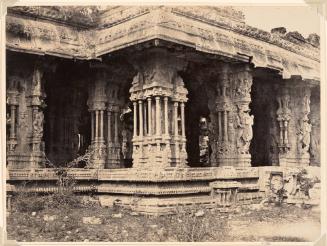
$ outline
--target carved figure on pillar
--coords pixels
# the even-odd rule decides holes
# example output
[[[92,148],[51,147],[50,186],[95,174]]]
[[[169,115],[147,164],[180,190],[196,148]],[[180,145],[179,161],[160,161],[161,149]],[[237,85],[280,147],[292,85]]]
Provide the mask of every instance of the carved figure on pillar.
[[[311,92],[309,87],[306,87],[302,89],[302,91],[303,97],[301,102],[302,110],[302,116],[300,120],[299,119],[298,134],[298,149],[300,156],[301,159],[308,159],[309,157],[309,151],[311,136],[312,127],[308,117],[310,113],[310,96]]]
[[[217,113],[217,133],[218,137],[217,142],[217,148],[214,152],[216,163],[212,163],[213,166],[227,166],[231,165],[246,166],[251,166],[251,157],[249,153],[249,147],[253,136],[252,127],[254,119],[249,114],[249,104],[251,100],[250,91],[251,93],[252,77],[251,71],[249,64],[245,64],[236,66],[219,63],[219,73],[217,85],[217,97],[216,101]]]
[[[280,153],[287,153],[290,149],[290,147],[288,139],[288,130],[289,122],[291,118],[290,100],[290,96],[287,88],[282,88],[279,93],[279,96],[277,96],[278,108],[276,113],[277,115],[277,120],[279,123],[279,128],[280,134],[278,147]]]
[[[36,138],[42,138],[43,134],[43,128],[44,118],[44,114],[42,112],[38,111],[37,111],[34,116],[35,116],[33,120],[33,136]]]
[[[249,116],[247,107],[240,106],[238,107],[237,126],[238,131],[237,136],[237,149],[239,154],[249,154],[249,149],[251,141],[253,137],[253,133],[252,126],[254,122],[253,118],[255,117],[253,115]]]
[[[33,167],[43,166],[45,161],[44,142],[42,141],[43,135],[44,115],[43,110],[46,106],[44,100],[46,96],[44,91],[43,80],[42,82],[45,67],[42,65],[41,61],[37,61],[35,64],[34,70],[32,78],[31,100],[32,114],[32,138],[31,142],[32,148],[31,160]]]

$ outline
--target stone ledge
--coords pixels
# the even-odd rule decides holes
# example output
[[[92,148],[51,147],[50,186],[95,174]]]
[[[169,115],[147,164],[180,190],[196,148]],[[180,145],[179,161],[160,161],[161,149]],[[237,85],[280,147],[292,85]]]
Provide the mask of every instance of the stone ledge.
[[[76,168],[66,169],[68,176],[74,177],[77,180],[88,180],[111,181],[122,181],[159,182],[184,181],[193,181],[222,179],[243,178],[258,178],[259,176],[258,168],[252,167],[239,168],[227,167],[214,167],[210,168],[171,168],[148,171],[147,170],[128,168],[130,169],[80,169]],[[44,168],[42,169],[35,169],[31,170],[21,169],[12,169],[8,170],[9,181],[22,180],[57,180],[56,170],[51,168]]]

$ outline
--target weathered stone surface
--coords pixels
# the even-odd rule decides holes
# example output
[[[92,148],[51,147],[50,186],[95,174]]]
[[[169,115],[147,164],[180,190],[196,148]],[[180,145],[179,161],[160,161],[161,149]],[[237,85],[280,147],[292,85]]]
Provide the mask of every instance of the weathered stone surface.
[[[202,7],[193,8],[173,7],[144,7],[121,7],[124,18],[116,13],[108,19],[108,24],[110,28],[106,28],[106,20],[103,20],[102,28],[95,30],[83,30],[78,32],[69,26],[58,26],[52,20],[45,24],[36,20],[27,20],[25,10],[20,12],[19,18],[9,14],[7,18],[8,39],[7,48],[14,50],[29,50],[41,54],[45,53],[67,57],[76,57],[80,59],[90,59],[139,42],[155,38],[165,39],[191,46],[202,52],[217,54],[228,54],[233,57],[240,53],[253,57],[253,61],[256,66],[279,68],[285,78],[289,78],[291,74],[315,79],[319,78],[319,50],[312,47],[301,35],[296,32],[289,33],[284,40],[269,33],[246,25],[242,22],[240,17],[233,18],[240,15],[234,11],[225,9]],[[309,67],[306,71],[299,71],[289,64],[294,64]],[[91,9],[86,8],[80,12],[86,16],[95,12]],[[226,33],[226,29],[235,33],[236,37],[232,38]],[[280,46],[284,52],[275,52],[275,45]],[[203,24],[207,26],[206,30],[202,29]],[[197,40],[207,40],[201,43]],[[39,41],[33,43],[31,39]],[[112,26],[111,22],[118,24]],[[252,38],[250,43],[248,37]],[[191,21],[191,25],[187,23]]]
[[[286,34],[287,31],[285,27],[277,27],[279,28],[275,28],[271,29],[271,33],[276,34],[274,33],[279,34],[281,35]]]
[[[320,45],[320,36],[314,33],[313,34],[309,34],[309,35],[306,40],[311,44],[316,47],[319,47]]]

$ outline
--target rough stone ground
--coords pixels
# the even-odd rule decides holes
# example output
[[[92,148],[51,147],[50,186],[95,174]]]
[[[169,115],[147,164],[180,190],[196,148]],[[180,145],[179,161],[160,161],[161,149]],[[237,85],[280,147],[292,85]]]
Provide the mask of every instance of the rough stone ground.
[[[196,207],[193,211],[180,209],[177,215],[168,215],[159,217],[140,215],[134,212],[117,208],[103,208],[97,205],[69,208],[48,208],[37,211],[24,212],[13,209],[7,218],[7,225],[8,239],[20,241],[35,241],[39,242],[46,241],[128,241],[212,241],[315,241],[320,235],[320,216],[318,210],[309,208],[305,209],[297,206],[284,204],[281,208],[274,205],[262,206],[256,204],[236,208],[233,212],[223,213],[216,210],[206,210]]]

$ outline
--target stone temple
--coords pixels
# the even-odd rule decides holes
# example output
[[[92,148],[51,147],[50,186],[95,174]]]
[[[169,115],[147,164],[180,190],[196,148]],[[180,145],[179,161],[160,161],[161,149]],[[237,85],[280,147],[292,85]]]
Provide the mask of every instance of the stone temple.
[[[7,174],[8,192],[14,192],[22,188],[35,192],[55,192],[58,177],[56,170],[61,167],[77,182],[75,188],[78,194],[94,190],[103,205],[111,206],[117,200],[124,206],[144,213],[167,213],[177,205],[203,204],[208,207],[223,207],[238,203],[257,201],[266,197],[273,177],[292,177],[296,170],[305,169],[318,173],[320,168],[320,62],[319,35],[311,34],[306,38],[297,32],[288,32],[284,27],[277,27],[268,32],[247,25],[241,12],[230,7],[152,6],[77,6],[73,7],[45,6],[17,6],[8,8],[6,19],[6,78]]]

